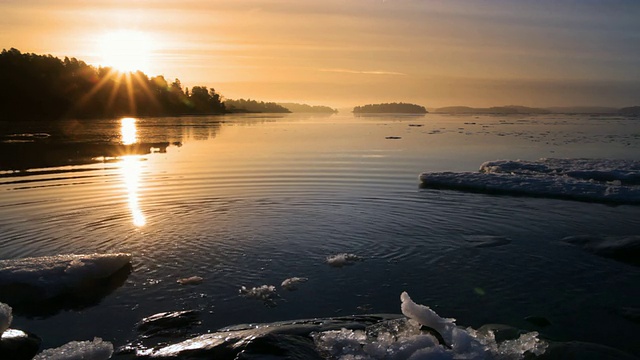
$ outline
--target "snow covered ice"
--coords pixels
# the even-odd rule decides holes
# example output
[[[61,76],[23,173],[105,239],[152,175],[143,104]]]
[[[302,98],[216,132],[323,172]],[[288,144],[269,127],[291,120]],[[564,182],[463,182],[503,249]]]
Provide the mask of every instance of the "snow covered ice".
[[[6,260],[0,261],[0,287],[17,284],[30,286],[38,290],[43,297],[50,298],[70,289],[80,287],[87,281],[107,278],[130,263],[132,258],[131,254],[115,254],[62,255]]]
[[[548,159],[544,158],[537,161],[509,160],[488,161],[482,164],[478,172],[426,172],[419,175],[420,180],[426,187],[443,188],[481,192],[560,198],[586,201],[631,204],[640,204],[640,161],[599,159]]]
[[[480,332],[471,328],[463,329],[457,326],[454,319],[442,318],[427,306],[414,303],[406,292],[401,293],[401,310],[408,319],[388,323],[374,330],[346,330],[327,331],[313,334],[314,341],[321,352],[329,359],[391,359],[395,360],[404,359],[523,359],[526,353],[537,355],[543,354],[547,347],[546,343],[538,339],[536,332],[524,333],[517,339],[497,343],[493,331]],[[432,328],[437,334],[423,331],[424,327]]]
[[[37,355],[33,360],[108,360],[112,356],[114,349],[112,344],[95,337],[93,341],[72,341],[60,347],[45,350]]]
[[[11,324],[12,320],[12,308],[8,305],[0,302],[0,334],[1,336],[3,332],[8,329]]]
[[[337,267],[341,267],[347,265],[351,265],[356,262],[361,260],[361,258],[354,254],[348,253],[342,253],[334,255],[327,256],[326,261],[330,266]]]

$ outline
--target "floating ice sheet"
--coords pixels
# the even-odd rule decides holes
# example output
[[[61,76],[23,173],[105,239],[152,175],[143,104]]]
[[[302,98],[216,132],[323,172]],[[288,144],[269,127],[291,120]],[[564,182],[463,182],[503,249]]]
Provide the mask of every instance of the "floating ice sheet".
[[[485,162],[481,166],[479,172],[444,172],[422,173],[419,178],[425,187],[454,189],[468,191],[571,199],[575,200],[627,204],[640,204],[640,161],[592,159],[541,159],[537,161],[514,161],[502,160]]]
[[[113,254],[64,255],[4,260],[0,261],[0,289],[5,289],[3,296],[22,293],[31,301],[34,296],[43,299],[53,298],[66,292],[81,289],[91,282],[107,278],[130,264],[132,258],[130,254],[117,253]]]
[[[414,303],[405,291],[401,296],[403,314],[409,319],[389,322],[374,329],[362,330],[350,330],[346,329],[322,332],[313,334],[314,341],[321,352],[331,359],[386,359],[390,360],[409,359],[523,359],[526,353],[534,355],[542,355],[547,347],[546,343],[538,339],[536,332],[523,334],[518,338],[497,343],[493,332],[480,332],[471,328],[463,329],[456,326],[454,319],[442,318],[427,306]],[[432,331],[425,331],[425,327]]]
[[[12,308],[8,305],[0,302],[0,334],[1,336],[3,332],[8,329],[11,324],[12,320]]]
[[[351,265],[358,261],[362,260],[360,257],[354,254],[348,253],[341,253],[339,254],[331,255],[326,258],[326,262],[331,266],[336,267],[341,267],[347,265]]]
[[[88,359],[95,360],[107,360],[112,356],[114,349],[112,344],[95,337],[93,341],[72,341],[58,348],[48,349],[35,356],[34,360],[84,360]]]

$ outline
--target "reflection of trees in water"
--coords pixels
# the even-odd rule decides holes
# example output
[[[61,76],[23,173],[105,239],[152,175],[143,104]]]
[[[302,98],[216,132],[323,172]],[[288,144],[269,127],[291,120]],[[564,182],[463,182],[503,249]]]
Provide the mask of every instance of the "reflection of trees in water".
[[[37,168],[57,167],[61,166],[89,164],[101,161],[105,158],[113,158],[131,155],[144,155],[153,152],[165,152],[170,143],[166,142],[148,143],[139,143],[128,145],[109,143],[63,143],[43,141],[36,141],[32,142],[0,142],[0,170],[9,170],[22,171]]]

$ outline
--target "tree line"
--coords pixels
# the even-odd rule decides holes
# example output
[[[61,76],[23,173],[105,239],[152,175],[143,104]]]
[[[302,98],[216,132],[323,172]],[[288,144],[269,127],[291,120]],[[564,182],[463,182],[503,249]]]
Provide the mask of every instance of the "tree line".
[[[381,104],[369,104],[361,106],[357,106],[353,108],[353,113],[398,113],[421,114],[425,114],[428,112],[425,107],[419,105],[407,103],[383,103]]]
[[[183,89],[179,79],[169,82],[162,76],[150,77],[140,71],[133,73],[120,73],[109,67],[95,67],[75,58],[60,59],[51,55],[42,55],[23,53],[13,48],[9,50],[4,49],[0,56],[0,120],[7,121],[36,120],[54,120],[66,118],[107,118],[123,116],[170,116],[225,113],[226,109],[221,97],[214,89],[201,86]]]

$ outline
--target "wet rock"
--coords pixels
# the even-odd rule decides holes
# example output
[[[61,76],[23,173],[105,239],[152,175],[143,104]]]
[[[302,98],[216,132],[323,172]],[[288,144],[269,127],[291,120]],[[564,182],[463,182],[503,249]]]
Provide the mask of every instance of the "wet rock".
[[[551,323],[547,318],[546,318],[542,316],[528,316],[524,318],[526,319],[525,320],[534,325],[540,327],[546,327],[552,324]]]
[[[171,359],[209,358],[220,359],[261,359],[265,358],[274,359],[324,359],[317,351],[310,333],[317,332],[343,329],[364,330],[367,326],[380,322],[398,318],[402,315],[363,315],[334,318],[301,320],[263,324],[249,324],[239,325],[222,329],[217,332],[198,336],[173,344],[146,349],[142,348],[135,350],[136,358]]]
[[[40,338],[33,334],[14,329],[8,329],[1,334],[0,341],[0,359],[7,360],[29,360],[33,358],[39,350],[41,342]]]
[[[563,237],[562,241],[574,245],[579,246],[585,250],[594,254],[605,257],[628,263],[633,265],[640,266],[640,235],[620,236],[607,236],[585,235],[580,235],[576,236]]]
[[[535,358],[538,360],[637,360],[637,358],[620,350],[599,344],[573,341],[575,342],[567,342],[551,343],[545,352],[545,353]]]
[[[176,336],[180,334],[179,329],[183,331],[195,325],[199,325],[199,312],[195,310],[187,310],[185,311],[178,311],[158,313],[142,319],[137,325],[137,330],[141,333],[143,337],[149,337],[159,335],[168,336]]]

